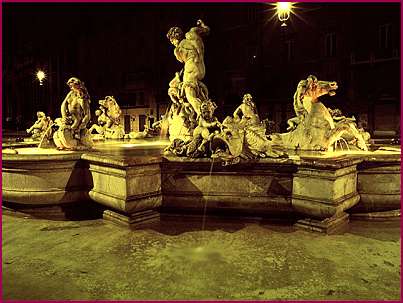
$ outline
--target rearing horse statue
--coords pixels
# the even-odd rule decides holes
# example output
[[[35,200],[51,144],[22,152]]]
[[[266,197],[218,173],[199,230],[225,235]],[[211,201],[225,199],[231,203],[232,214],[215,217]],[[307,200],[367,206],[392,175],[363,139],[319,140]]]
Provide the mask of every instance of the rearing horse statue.
[[[335,121],[328,109],[318,98],[327,94],[334,96],[338,87],[336,82],[332,81],[320,81],[314,76],[310,75],[306,80],[301,80],[294,95],[294,108],[296,117],[288,120],[288,128],[289,132],[281,134],[273,134],[271,137],[274,144],[283,146],[290,149],[312,150],[333,151],[337,142],[345,139],[342,137],[346,136],[355,138],[354,145],[358,148],[366,151],[368,149],[362,134],[358,129],[353,119],[344,119],[339,121]]]

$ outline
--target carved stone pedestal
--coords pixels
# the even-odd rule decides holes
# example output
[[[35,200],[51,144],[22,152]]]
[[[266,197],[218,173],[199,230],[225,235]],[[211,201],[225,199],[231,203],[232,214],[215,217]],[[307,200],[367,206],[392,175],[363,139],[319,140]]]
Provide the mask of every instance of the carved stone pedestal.
[[[132,227],[160,218],[157,211],[161,205],[161,182],[160,159],[152,157],[137,158],[122,156],[110,156],[102,154],[86,154],[82,157],[89,162],[89,170],[91,174],[93,186],[89,193],[90,198],[94,201],[103,205],[107,208],[103,213],[103,218],[114,222]]]
[[[294,175],[293,183],[292,206],[297,212],[311,219],[299,220],[296,226],[314,231],[329,233],[348,223],[348,214],[343,212],[358,203],[360,199],[359,195],[356,189],[357,185],[357,170],[356,166],[357,162],[355,159],[340,157],[341,158],[321,159],[314,159],[306,158],[302,159],[297,171]]]
[[[311,231],[329,234],[341,233],[345,231],[348,227],[349,219],[349,215],[343,212],[330,218],[327,218],[323,220],[310,219],[310,218],[299,220],[294,225],[296,228]]]

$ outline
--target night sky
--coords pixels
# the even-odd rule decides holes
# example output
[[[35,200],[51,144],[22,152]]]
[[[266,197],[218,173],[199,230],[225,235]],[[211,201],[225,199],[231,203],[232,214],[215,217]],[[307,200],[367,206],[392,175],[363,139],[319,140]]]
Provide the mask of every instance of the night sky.
[[[342,81],[338,96],[333,100],[346,110],[357,111],[346,100],[351,97],[348,89],[353,83],[347,78],[351,51],[368,57],[376,43],[377,29],[371,28],[372,21],[399,23],[400,19],[400,3],[374,4],[350,4],[300,3],[295,11],[299,16],[292,15],[287,30],[290,37],[297,41],[317,35],[321,39],[327,30],[344,30],[338,37],[338,52],[336,68],[341,71],[332,72],[330,68],[325,68],[321,56],[322,42],[314,40],[316,53],[302,45],[294,50],[296,59],[293,65],[279,66],[283,59],[286,49],[283,43],[282,30],[271,5],[262,3],[249,4],[245,3],[173,3],[169,4],[157,3],[108,3],[104,4],[66,3],[40,4],[4,3],[3,10],[3,82],[14,77],[3,95],[3,100],[13,99],[15,103],[22,102],[32,92],[16,93],[15,89],[30,90],[17,83],[29,77],[35,86],[34,72],[38,68],[49,68],[50,62],[58,62],[57,68],[47,79],[49,88],[44,103],[50,104],[47,110],[56,115],[59,105],[68,89],[64,82],[74,74],[85,82],[92,98],[96,100],[110,94],[114,95],[124,104],[130,105],[125,85],[127,75],[144,73],[146,79],[153,88],[152,93],[160,98],[169,98],[165,94],[169,81],[181,66],[173,57],[173,47],[166,38],[166,33],[171,26],[181,26],[186,32],[200,17],[211,29],[211,34],[205,40],[206,83],[213,98],[223,107],[233,108],[246,89],[253,93],[259,106],[266,106],[268,102],[291,102],[297,82],[313,72],[324,80]],[[241,73],[246,83],[239,92],[230,92],[229,86],[234,77],[235,71]],[[395,43],[400,55],[400,28],[394,30],[390,35],[398,37]],[[401,70],[395,69],[389,77],[391,81],[399,77]],[[18,68],[19,63],[31,59],[29,68]],[[365,43],[369,35],[375,39],[373,44]],[[18,110],[8,109],[14,116]],[[355,25],[359,23],[363,25],[359,30]],[[344,43],[349,44],[349,49],[344,49]],[[254,13],[258,16],[254,19],[249,16]],[[29,110],[35,110],[33,104]],[[386,83],[389,79],[382,79]]]

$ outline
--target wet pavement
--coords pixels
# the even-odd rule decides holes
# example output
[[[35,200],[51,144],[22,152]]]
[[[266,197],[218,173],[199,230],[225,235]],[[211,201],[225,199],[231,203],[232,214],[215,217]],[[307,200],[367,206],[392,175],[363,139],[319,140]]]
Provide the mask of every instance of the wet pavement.
[[[348,232],[338,235],[325,235],[293,229],[292,222],[281,220],[270,220],[262,221],[174,216],[163,215],[161,222],[138,230],[129,230],[98,219],[79,221],[55,221],[29,218],[5,213],[3,217],[3,299],[58,300],[158,300],[198,299],[305,300],[334,300],[338,299],[355,300],[400,300],[400,221],[381,222],[369,221],[351,221]]]

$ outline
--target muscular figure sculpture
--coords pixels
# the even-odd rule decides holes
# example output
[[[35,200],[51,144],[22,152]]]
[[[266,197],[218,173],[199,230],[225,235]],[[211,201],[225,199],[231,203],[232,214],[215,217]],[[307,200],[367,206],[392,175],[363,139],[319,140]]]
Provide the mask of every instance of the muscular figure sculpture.
[[[203,36],[208,34],[210,30],[209,27],[204,24],[202,20],[197,20],[197,26],[192,28],[184,36],[182,29],[178,27],[172,27],[167,34],[167,37],[175,47],[174,54],[178,61],[184,64],[183,75],[183,84],[180,90],[184,91],[187,100],[191,105],[199,117],[200,113],[200,106],[202,102],[201,98],[206,99],[208,94],[206,86],[201,81],[205,75],[204,52],[204,46],[202,38]]]

